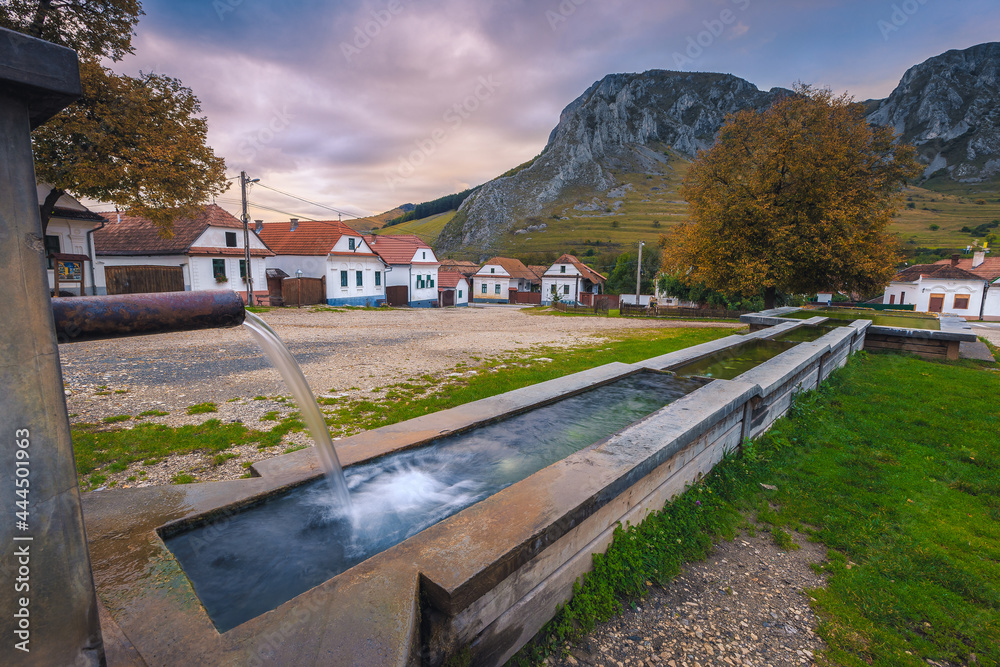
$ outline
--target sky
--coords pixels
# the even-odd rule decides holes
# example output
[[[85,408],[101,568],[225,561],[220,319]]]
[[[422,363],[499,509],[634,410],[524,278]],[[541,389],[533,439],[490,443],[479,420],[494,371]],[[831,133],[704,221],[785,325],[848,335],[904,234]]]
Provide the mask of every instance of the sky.
[[[234,177],[244,170],[261,183],[251,187],[252,219],[337,219],[333,209],[357,216],[380,213],[407,202],[418,203],[478,185],[539,154],[564,107],[607,74],[658,69],[723,72],[744,78],[762,89],[804,82],[851,94],[858,100],[887,97],[908,68],[945,51],[1000,39],[1000,6],[993,0],[475,0],[146,0],[133,42],[135,53],[113,67],[121,73],[153,72],[177,77],[195,92],[209,121],[209,142]],[[228,211],[239,213],[239,186],[216,199]],[[264,186],[300,197],[295,200]]]

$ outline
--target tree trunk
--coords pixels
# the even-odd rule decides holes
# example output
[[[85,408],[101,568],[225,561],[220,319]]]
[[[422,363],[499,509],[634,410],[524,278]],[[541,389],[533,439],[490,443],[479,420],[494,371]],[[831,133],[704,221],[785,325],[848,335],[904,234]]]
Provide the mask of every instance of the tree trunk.
[[[765,310],[773,309],[776,304],[776,289],[774,286],[770,286],[765,289],[764,304]]]
[[[53,212],[57,201],[65,192],[64,190],[52,187],[41,206],[40,213],[42,230],[44,235]]]
[[[40,0],[37,7],[33,21],[26,34],[36,37],[41,37],[43,27],[46,19],[51,7],[52,0]]]

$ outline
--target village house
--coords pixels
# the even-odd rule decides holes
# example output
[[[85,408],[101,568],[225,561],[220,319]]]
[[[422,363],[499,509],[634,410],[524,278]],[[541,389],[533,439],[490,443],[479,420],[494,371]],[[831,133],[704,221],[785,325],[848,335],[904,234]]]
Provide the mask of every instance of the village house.
[[[102,294],[171,291],[194,291],[228,289],[244,294],[246,290],[247,267],[245,257],[243,223],[214,203],[202,207],[196,215],[178,219],[173,224],[171,237],[165,239],[156,223],[146,218],[110,212],[105,214],[106,224],[93,233],[97,293]],[[265,259],[274,255],[252,230],[249,234],[252,278],[255,296],[266,296]]]
[[[462,273],[449,271],[443,271],[439,270],[438,277],[439,305],[443,307],[452,306],[469,306],[470,282]]]
[[[267,261],[267,268],[273,272],[281,269],[288,277],[325,279],[326,303],[332,306],[380,306],[386,302],[386,265],[365,240],[363,235],[339,221],[301,221],[293,219],[288,222],[267,223],[260,226],[260,237],[274,253]]]
[[[516,259],[500,257],[495,257],[488,260],[473,277],[473,301],[500,303],[518,303],[518,295],[529,294],[535,291],[540,282],[537,276],[533,273],[520,261]]]
[[[417,236],[412,234],[396,235],[380,234],[364,236],[372,249],[388,267],[386,297],[390,306],[435,307],[439,306],[438,279],[439,263],[433,250]]]
[[[564,254],[555,261],[542,275],[542,294],[543,304],[550,304],[557,293],[560,301],[572,304],[592,305],[594,296],[603,292],[603,287],[606,282],[607,278],[584,264],[573,255]]]
[[[971,259],[961,260],[958,256],[933,264],[911,266],[898,272],[886,289],[882,300],[883,304],[914,304],[916,311],[950,314],[973,320],[984,319],[1000,319],[1000,299],[990,298],[986,289],[1000,277],[1000,262],[992,261],[987,266],[984,252],[979,252]]]
[[[94,267],[94,250],[92,232],[104,225],[106,221],[104,217],[91,211],[69,194],[63,194],[57,201],[45,232],[44,244],[47,260],[47,273],[50,289],[55,290],[55,271],[57,266],[56,255],[66,258],[66,270],[75,271],[83,281],[83,294],[96,294]],[[61,281],[59,290],[62,295],[80,295],[80,284]],[[51,185],[37,184],[37,192],[39,203],[43,202],[51,190]],[[75,260],[67,259],[72,256],[77,256]]]

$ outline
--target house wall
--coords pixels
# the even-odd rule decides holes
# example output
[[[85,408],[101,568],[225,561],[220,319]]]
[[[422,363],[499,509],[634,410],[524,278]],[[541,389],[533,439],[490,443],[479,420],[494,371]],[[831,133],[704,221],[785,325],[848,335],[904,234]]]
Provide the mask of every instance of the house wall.
[[[236,248],[244,248],[243,230],[225,227],[221,227],[209,226],[197,239],[191,246],[195,248],[225,248],[234,246],[227,246],[226,239],[226,233],[236,233]],[[250,242],[250,249],[265,250],[267,246],[257,237],[255,233],[251,230],[249,234]]]
[[[315,278],[323,278],[328,269],[326,256],[277,255],[271,257],[267,257],[265,261],[266,268],[281,269],[291,277],[296,277],[297,270],[302,270],[302,277]]]
[[[88,243],[86,232],[98,226],[101,223],[77,221],[53,217],[50,221],[45,232],[46,236],[59,236],[60,252],[65,253],[88,255],[94,257],[92,249]],[[90,275],[90,263],[85,263],[83,268],[84,288],[85,293],[93,293]],[[70,285],[61,284],[60,291],[69,292],[79,294],[79,287],[75,283]],[[47,269],[50,290],[54,288],[54,269]]]
[[[559,293],[561,302],[571,302],[575,303],[580,301],[579,293],[584,290],[583,285],[584,279],[579,273],[571,274],[568,272],[564,275],[544,275],[542,279],[542,303],[546,305],[552,303],[553,285]],[[568,286],[568,294],[566,289]],[[570,265],[574,270],[576,269]]]
[[[931,294],[944,294],[943,313],[956,315],[968,319],[978,319],[982,302],[984,281],[934,280],[932,275],[927,281],[922,279],[914,283],[893,282],[887,287],[883,297],[883,304],[896,303],[915,304],[915,311],[922,312],[929,312]],[[956,295],[969,295],[968,309],[957,309],[954,305]]]
[[[240,273],[240,261],[244,258],[229,256],[224,257],[196,256],[189,258],[188,274],[185,278],[185,288],[195,291],[229,289],[242,293],[246,291],[246,284],[243,280]],[[250,267],[255,292],[266,290],[266,257],[251,257]],[[220,260],[224,263],[226,280],[222,282],[216,282],[213,260]]]
[[[455,306],[469,306],[470,290],[470,286],[468,280],[464,279],[460,279],[455,289]]]
[[[332,255],[327,259],[327,304],[332,305],[376,306],[384,305],[386,281],[385,266],[381,260],[372,255],[360,255],[355,257]],[[343,286],[342,275],[346,271],[347,276],[347,286]],[[356,284],[358,271],[362,276],[361,285]],[[379,285],[375,284],[375,273],[379,274]]]
[[[992,284],[987,292],[986,299],[983,310],[983,319],[989,321],[1000,321],[1000,279]]]

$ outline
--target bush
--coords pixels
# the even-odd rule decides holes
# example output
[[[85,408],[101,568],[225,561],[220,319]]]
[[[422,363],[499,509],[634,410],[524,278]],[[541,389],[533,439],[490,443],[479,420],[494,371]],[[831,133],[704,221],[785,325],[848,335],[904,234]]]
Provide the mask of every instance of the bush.
[[[936,231],[940,229],[940,226],[936,224],[931,224],[928,228],[932,231]]]

